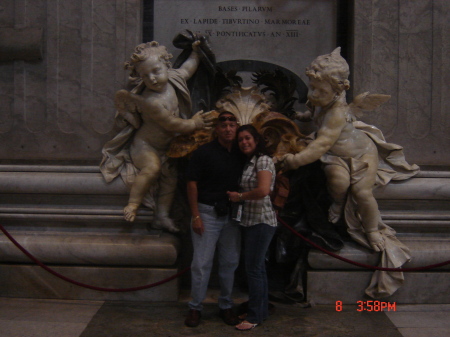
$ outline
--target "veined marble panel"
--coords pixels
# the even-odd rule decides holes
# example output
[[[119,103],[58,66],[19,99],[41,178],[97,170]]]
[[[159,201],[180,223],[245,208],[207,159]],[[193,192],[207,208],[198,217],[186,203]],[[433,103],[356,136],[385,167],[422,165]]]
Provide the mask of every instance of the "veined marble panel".
[[[408,1],[404,0],[395,1],[383,0],[359,0],[354,2],[353,61],[351,65],[353,96],[366,91],[392,95],[391,99],[374,112],[367,112],[361,119],[366,122],[378,126],[384,133],[388,141],[404,146],[407,160],[418,165],[450,165],[450,140],[448,128],[450,122],[448,105],[450,59],[447,51],[449,47],[448,39],[449,35],[450,3],[445,1],[431,0]]]
[[[370,91],[374,92],[371,88],[378,88],[377,93],[389,95],[397,90],[398,84],[396,78],[398,66],[399,66],[398,49],[399,38],[398,33],[398,8],[392,5],[392,0],[378,0],[373,9],[372,44],[373,42],[372,57],[372,75],[370,78]],[[386,137],[390,136],[398,126],[398,117],[396,111],[398,104],[398,97],[394,94],[390,100],[383,105],[382,112],[378,110],[373,112],[366,113],[371,120],[376,120],[376,125],[382,129]],[[359,88],[355,88],[355,94],[359,93]]]
[[[433,4],[433,39],[434,43],[433,48],[433,86],[435,89],[433,92],[433,114],[436,118],[433,124],[433,132],[438,132],[445,139],[450,139],[450,121],[448,108],[450,105],[450,95],[447,94],[450,92],[450,70],[448,65],[450,64],[450,7],[446,2],[438,1]]]
[[[6,15],[0,16],[0,24],[4,24],[3,17],[13,18],[15,28],[30,27],[41,27],[44,32],[44,48],[42,61],[34,62],[15,61],[0,65],[2,73],[0,104],[0,140],[4,145],[0,151],[0,158],[8,160],[100,160],[102,146],[115,135],[114,124],[115,111],[113,101],[115,91],[125,86],[127,75],[123,68],[123,63],[141,40],[142,21],[141,17],[142,0],[120,0],[116,1],[100,0],[86,0],[73,2],[60,0],[8,1],[2,8]]]
[[[399,85],[401,89],[399,93],[401,102],[399,109],[400,119],[405,123],[407,133],[411,138],[418,139],[423,139],[431,134],[431,116],[432,70],[433,66],[432,62],[433,44],[432,0],[407,1],[401,0],[400,5],[399,36],[400,34],[399,46],[400,52],[399,56],[402,61],[400,64]]]

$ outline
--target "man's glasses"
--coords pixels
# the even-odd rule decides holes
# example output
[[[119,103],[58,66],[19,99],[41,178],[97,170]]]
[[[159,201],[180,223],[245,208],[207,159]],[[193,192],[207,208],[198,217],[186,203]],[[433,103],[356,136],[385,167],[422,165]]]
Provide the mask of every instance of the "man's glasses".
[[[236,117],[232,116],[220,116],[218,119],[219,122],[227,122],[225,121],[235,122],[237,121]]]

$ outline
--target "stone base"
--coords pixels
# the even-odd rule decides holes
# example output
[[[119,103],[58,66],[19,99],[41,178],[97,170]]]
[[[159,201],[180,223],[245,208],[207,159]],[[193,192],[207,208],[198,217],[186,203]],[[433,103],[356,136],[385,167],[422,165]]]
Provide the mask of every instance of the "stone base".
[[[345,304],[357,304],[357,301],[366,301],[375,300],[364,294],[365,289],[369,284],[373,273],[369,271],[308,271],[307,276],[307,300],[315,304],[335,304],[337,300]],[[405,273],[405,281],[403,286],[395,292],[392,296],[377,300],[385,302],[401,304],[441,304],[450,303],[450,293],[449,288],[450,272],[440,271],[442,272],[413,272]]]
[[[38,266],[1,264],[0,269],[0,296],[4,297],[27,298],[54,299],[87,300],[116,300],[139,301],[177,301],[179,292],[179,279],[175,279],[161,285],[147,289],[130,292],[109,292],[92,290],[69,283],[51,274]],[[49,266],[55,271],[78,282],[99,287],[110,288],[129,288],[142,286],[155,283],[170,277],[178,272],[176,267],[163,269],[155,268],[106,267]]]
[[[317,304],[333,304],[337,301],[341,301],[345,304],[356,304],[357,301],[374,300],[365,294],[365,289],[369,286],[372,275],[374,271],[361,268],[339,260],[313,248],[309,253],[308,262],[312,269],[307,274],[307,299]],[[431,269],[418,272],[404,272],[405,283],[392,296],[379,300],[387,302],[395,302],[403,304],[439,304],[450,303],[450,264],[436,269]],[[443,234],[439,236],[425,235],[419,236],[396,236],[411,250],[412,260],[404,264],[403,268],[416,268],[436,264],[450,260],[450,237]],[[346,242],[345,247],[336,253],[345,258],[362,264],[373,265],[378,265],[380,255],[353,242]]]
[[[47,230],[26,231],[14,230],[9,230],[9,234],[24,248],[36,258],[45,264],[85,266],[118,266],[163,268],[167,267],[173,269],[176,262],[180,248],[180,239],[173,235],[156,229],[151,232],[135,233],[91,232],[69,231],[60,232]],[[0,233],[0,261],[8,263],[30,263],[30,259],[22,252],[5,236]]]

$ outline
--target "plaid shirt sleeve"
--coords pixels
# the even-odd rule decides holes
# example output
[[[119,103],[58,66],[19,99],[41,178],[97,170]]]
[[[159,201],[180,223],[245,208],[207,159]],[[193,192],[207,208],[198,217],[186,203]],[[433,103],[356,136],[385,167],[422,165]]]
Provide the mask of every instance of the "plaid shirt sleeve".
[[[276,214],[272,206],[269,195],[259,200],[246,200],[244,207],[243,217],[241,225],[246,226],[250,226],[263,223],[273,226],[277,226]],[[244,169],[241,181],[241,186],[242,192],[247,192],[253,190],[258,186],[257,177],[257,172],[266,170],[272,172],[271,189],[272,192],[276,174],[274,165],[272,159],[268,156],[264,155],[259,157],[254,156],[247,164]]]

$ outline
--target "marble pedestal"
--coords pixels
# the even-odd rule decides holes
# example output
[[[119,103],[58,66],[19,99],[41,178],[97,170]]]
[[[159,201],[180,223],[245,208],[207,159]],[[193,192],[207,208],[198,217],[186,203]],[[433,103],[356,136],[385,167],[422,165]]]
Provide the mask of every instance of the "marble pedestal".
[[[432,171],[423,171],[417,176],[407,181],[390,184],[375,193],[378,202],[383,220],[397,231],[397,237],[410,248],[412,255],[412,260],[404,265],[405,268],[414,268],[431,265],[450,260],[450,172],[434,170]],[[345,304],[354,304],[358,301],[371,300],[364,292],[370,282],[373,271],[360,268],[334,258],[318,250],[314,249],[309,252],[308,261],[310,268],[307,274],[307,294],[308,300],[317,304],[333,304],[337,301],[341,301]],[[436,269],[404,273],[405,280],[404,285],[391,296],[381,300],[388,302],[422,304],[450,303],[450,264]],[[378,265],[379,255],[353,242],[347,242],[344,248],[340,250],[337,254],[356,262],[371,265]]]
[[[107,185],[97,167],[67,166],[0,166],[0,222],[15,240],[39,260],[61,274],[78,282],[105,288],[133,288],[161,281],[177,273],[180,244],[179,238],[171,234],[155,230],[149,232],[145,227],[152,218],[152,212],[145,208],[139,211],[136,222],[131,224],[124,221],[122,210],[127,201],[128,191],[120,178]],[[103,292],[80,287],[59,279],[36,265],[17,248],[5,235],[0,234],[0,296],[42,298],[106,300],[177,301],[180,283],[177,279],[156,287],[134,292]]]

